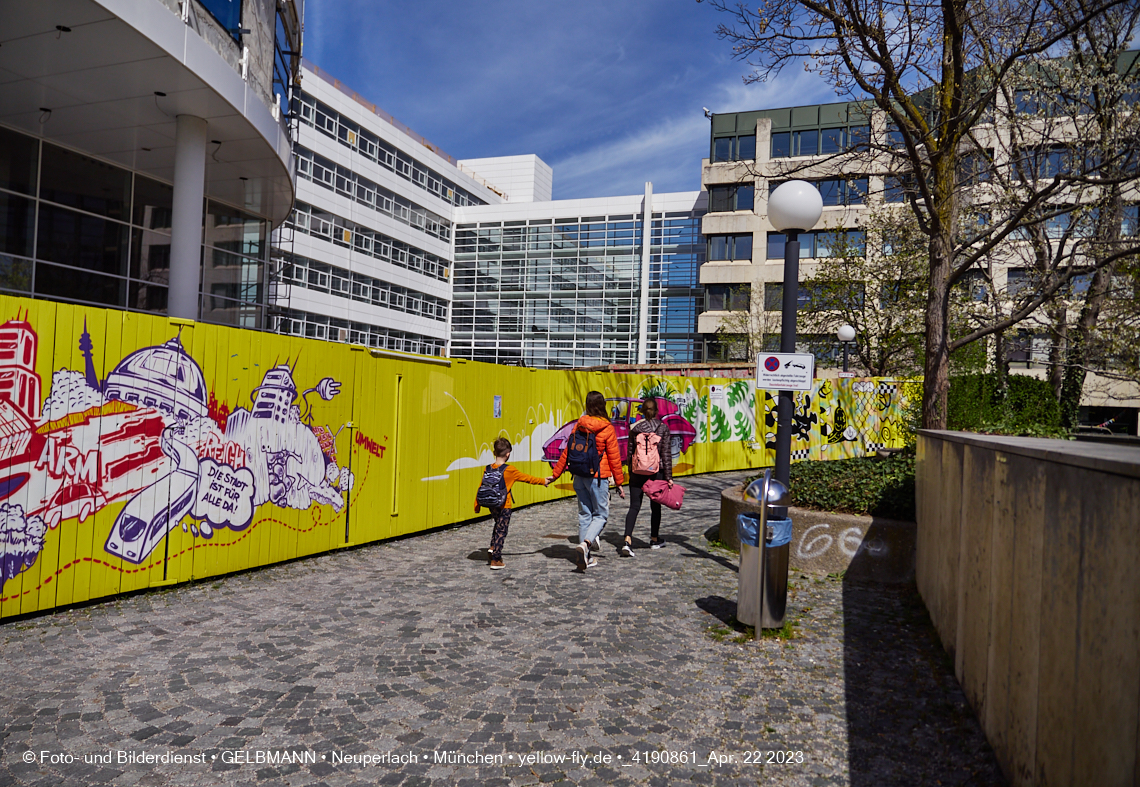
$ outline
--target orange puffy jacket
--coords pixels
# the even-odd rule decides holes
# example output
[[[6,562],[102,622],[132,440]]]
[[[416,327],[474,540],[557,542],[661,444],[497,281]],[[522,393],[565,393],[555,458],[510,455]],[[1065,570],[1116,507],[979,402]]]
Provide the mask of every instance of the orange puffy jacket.
[[[588,415],[584,415],[578,420],[576,428],[581,428],[594,434],[600,459],[600,478],[614,477],[616,485],[624,484],[624,478],[616,434],[612,424],[606,419]],[[568,458],[568,443],[563,449],[558,461],[552,471],[553,478],[557,478],[565,471]]]

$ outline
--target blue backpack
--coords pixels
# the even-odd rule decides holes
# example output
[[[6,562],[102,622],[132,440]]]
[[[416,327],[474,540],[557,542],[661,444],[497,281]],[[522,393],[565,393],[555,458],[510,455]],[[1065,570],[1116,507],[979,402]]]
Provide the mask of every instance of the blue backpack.
[[[508,492],[504,474],[507,463],[497,467],[490,465],[486,466],[480,486],[476,496],[476,501],[481,507],[496,508],[503,507],[508,497]]]
[[[595,435],[578,427],[571,435],[567,444],[567,468],[574,476],[597,477],[600,472],[600,456],[597,449],[597,441]]]

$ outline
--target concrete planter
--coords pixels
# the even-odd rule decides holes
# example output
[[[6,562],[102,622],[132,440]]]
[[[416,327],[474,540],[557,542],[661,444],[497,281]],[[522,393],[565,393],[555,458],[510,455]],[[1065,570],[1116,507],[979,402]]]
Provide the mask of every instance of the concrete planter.
[[[877,517],[832,513],[792,507],[788,510],[794,524],[789,565],[793,568],[822,573],[847,572],[846,577],[891,583],[906,583],[914,580],[916,527],[914,522],[903,522]],[[745,512],[759,513],[759,506],[742,499],[743,487],[737,486],[722,490],[719,536],[721,542],[733,549],[740,550],[736,522],[737,514]]]

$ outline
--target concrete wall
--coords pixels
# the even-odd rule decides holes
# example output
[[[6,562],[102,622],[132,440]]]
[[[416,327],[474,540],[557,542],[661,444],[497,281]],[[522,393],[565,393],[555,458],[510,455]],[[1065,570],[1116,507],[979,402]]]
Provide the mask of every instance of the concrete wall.
[[[925,431],[919,434],[917,473],[918,519],[916,582],[959,680],[1012,785],[1132,785],[1140,783],[1140,580],[1136,577],[1140,552],[1140,448],[1053,440]]]
[[[835,513],[792,507],[788,510],[794,526],[788,565],[793,569],[824,573],[845,572],[846,578],[887,583],[906,583],[914,581],[915,523],[877,517]],[[759,505],[742,499],[741,487],[733,487],[722,491],[720,523],[718,530],[720,542],[738,551],[737,514],[744,512],[759,513]]]

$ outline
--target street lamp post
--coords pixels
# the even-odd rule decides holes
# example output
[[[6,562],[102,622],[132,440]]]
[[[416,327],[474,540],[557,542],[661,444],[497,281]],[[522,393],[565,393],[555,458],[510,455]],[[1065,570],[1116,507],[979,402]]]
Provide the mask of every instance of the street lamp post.
[[[796,348],[796,316],[798,304],[798,276],[800,249],[799,234],[813,228],[822,213],[822,197],[815,187],[803,180],[792,180],[782,184],[771,193],[768,203],[768,219],[775,229],[786,234],[785,256],[784,263],[780,353],[793,353]],[[792,418],[794,410],[793,391],[780,390],[779,395],[774,477],[785,485],[789,486]],[[786,517],[786,507],[780,511],[773,511],[781,518]]]
[[[856,334],[855,329],[847,324],[840,326],[837,332],[838,339],[843,345],[843,372],[848,373],[848,353],[849,345],[854,342]]]

